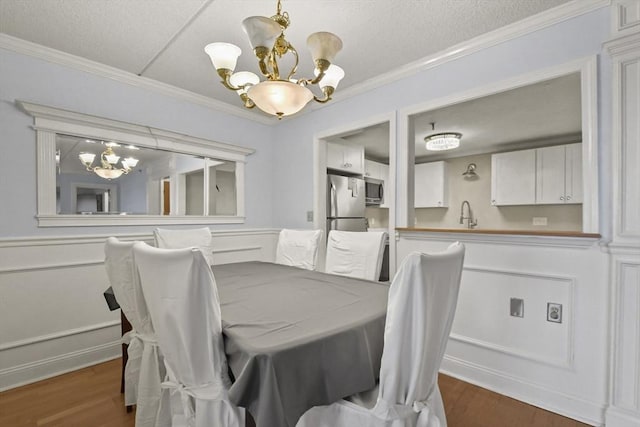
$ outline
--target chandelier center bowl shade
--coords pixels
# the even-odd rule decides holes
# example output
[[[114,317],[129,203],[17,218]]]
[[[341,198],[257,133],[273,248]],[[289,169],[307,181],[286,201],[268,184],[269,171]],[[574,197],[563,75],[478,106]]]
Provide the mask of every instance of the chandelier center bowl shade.
[[[253,16],[244,19],[242,25],[258,63],[259,71],[264,79],[263,81],[254,73],[247,71],[234,72],[241,49],[233,44],[218,42],[209,44],[204,48],[221,79],[221,83],[228,89],[236,91],[246,108],[253,108],[257,106],[260,110],[280,118],[297,113],[305,107],[312,99],[320,103],[328,102],[344,75],[344,71],[333,63],[335,56],[342,48],[342,40],[330,32],[317,32],[310,35],[306,41],[314,62],[314,78],[300,78],[294,77],[298,67],[298,53],[294,46],[285,38],[284,31],[290,24],[289,14],[282,11],[281,1],[278,0],[276,13],[273,17]],[[286,75],[281,73],[279,61],[286,55],[293,55],[294,64]],[[316,84],[322,92],[322,96],[317,96],[309,89]]]

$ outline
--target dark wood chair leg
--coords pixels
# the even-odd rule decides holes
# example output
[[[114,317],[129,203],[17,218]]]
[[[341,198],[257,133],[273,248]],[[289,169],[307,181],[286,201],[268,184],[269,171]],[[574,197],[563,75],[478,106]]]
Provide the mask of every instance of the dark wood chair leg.
[[[127,350],[129,345],[122,344],[122,361],[121,384],[121,388],[120,392],[124,394],[125,384],[125,369],[128,359],[128,354]],[[132,327],[130,323],[124,314],[121,309],[121,331],[122,335],[130,331]],[[133,406],[129,404],[126,408],[126,412],[129,413],[133,410]]]
[[[248,409],[245,413],[245,427],[256,427],[256,425],[255,421],[249,412]]]

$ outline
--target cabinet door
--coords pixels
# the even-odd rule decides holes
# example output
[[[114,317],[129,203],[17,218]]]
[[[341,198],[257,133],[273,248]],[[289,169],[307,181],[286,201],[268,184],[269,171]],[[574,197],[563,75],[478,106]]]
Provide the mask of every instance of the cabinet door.
[[[526,205],[535,204],[536,188],[536,153],[535,149],[503,153],[493,154],[491,173],[492,175],[491,204],[496,206],[507,205]]]
[[[438,162],[434,162],[415,165],[414,173],[415,177],[414,194],[414,208],[440,207],[448,207],[448,192],[446,174],[446,164],[443,160]]]
[[[327,143],[327,168],[347,172],[356,175],[363,175],[364,171],[364,148],[361,146],[351,146],[334,143]]]
[[[339,170],[344,170],[344,155],[342,146],[338,144],[331,143],[327,143],[327,168]]]
[[[536,204],[565,204],[565,145],[560,145],[536,149]]]
[[[565,146],[565,203],[569,203],[578,204],[583,202],[582,160],[582,145],[580,142],[575,144],[570,144]]]
[[[361,146],[354,146],[346,145],[343,146],[345,163],[346,170],[352,173],[362,175],[364,174],[365,167],[364,164],[364,148]]]
[[[369,160],[365,160],[365,171],[364,176],[367,177],[377,179],[383,179],[379,177],[380,173],[379,163]]]

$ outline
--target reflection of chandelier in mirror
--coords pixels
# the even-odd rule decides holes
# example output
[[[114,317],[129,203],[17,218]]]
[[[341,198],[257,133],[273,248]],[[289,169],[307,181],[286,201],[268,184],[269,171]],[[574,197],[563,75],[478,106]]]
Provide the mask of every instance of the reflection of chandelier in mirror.
[[[455,132],[445,132],[443,133],[438,133],[429,135],[424,138],[426,145],[426,149],[432,151],[438,151],[454,149],[460,145],[460,140],[463,134]],[[431,122],[432,130],[435,130],[435,122]]]
[[[121,157],[115,154],[112,147],[120,145],[113,143],[107,143],[107,149],[101,153],[100,160],[101,165],[93,167],[92,165],[96,155],[92,153],[83,152],[79,154],[80,161],[81,161],[88,171],[92,171],[102,178],[111,180],[119,177],[123,174],[129,173],[138,163],[138,159],[132,157],[128,157],[120,161],[121,167],[116,167]]]
[[[281,12],[281,1],[278,0],[276,14],[270,18],[259,16],[253,16],[245,19],[242,24],[259,63],[260,72],[266,79],[262,83],[256,74],[245,71],[233,73],[237,60],[241,53],[240,47],[227,43],[211,43],[204,48],[222,80],[222,84],[230,90],[235,90],[243,101],[246,108],[252,108],[257,105],[264,112],[275,115],[279,118],[297,113],[312,99],[320,103],[329,101],[339,82],[344,76],[344,71],[339,67],[331,63],[342,46],[340,38],[330,32],[317,32],[310,35],[307,40],[307,45],[311,52],[315,66],[313,79],[297,79],[293,78],[298,66],[298,51],[285,39],[284,31],[290,24],[288,12]],[[295,62],[287,76],[281,76],[276,58],[281,58],[289,52],[295,57]],[[306,86],[317,84],[323,92],[324,98],[318,98]]]

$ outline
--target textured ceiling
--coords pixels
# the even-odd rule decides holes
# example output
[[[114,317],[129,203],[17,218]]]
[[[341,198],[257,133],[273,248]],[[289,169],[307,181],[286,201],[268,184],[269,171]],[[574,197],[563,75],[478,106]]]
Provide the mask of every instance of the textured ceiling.
[[[241,104],[235,93],[223,88],[202,47],[213,41],[226,41],[239,45],[243,52],[236,69],[257,72],[256,62],[241,26],[242,19],[254,15],[271,16],[275,11],[276,1],[264,0],[0,0],[0,32],[153,79],[237,106]],[[301,64],[297,77],[309,77],[312,71],[311,60],[306,48],[306,37],[314,31],[332,31],[343,39],[345,49],[337,55],[336,63],[345,69],[346,75],[338,91],[383,74],[467,40],[562,4],[570,0],[309,0],[283,0],[283,9],[289,13],[292,24],[286,32],[287,39],[299,50]]]

